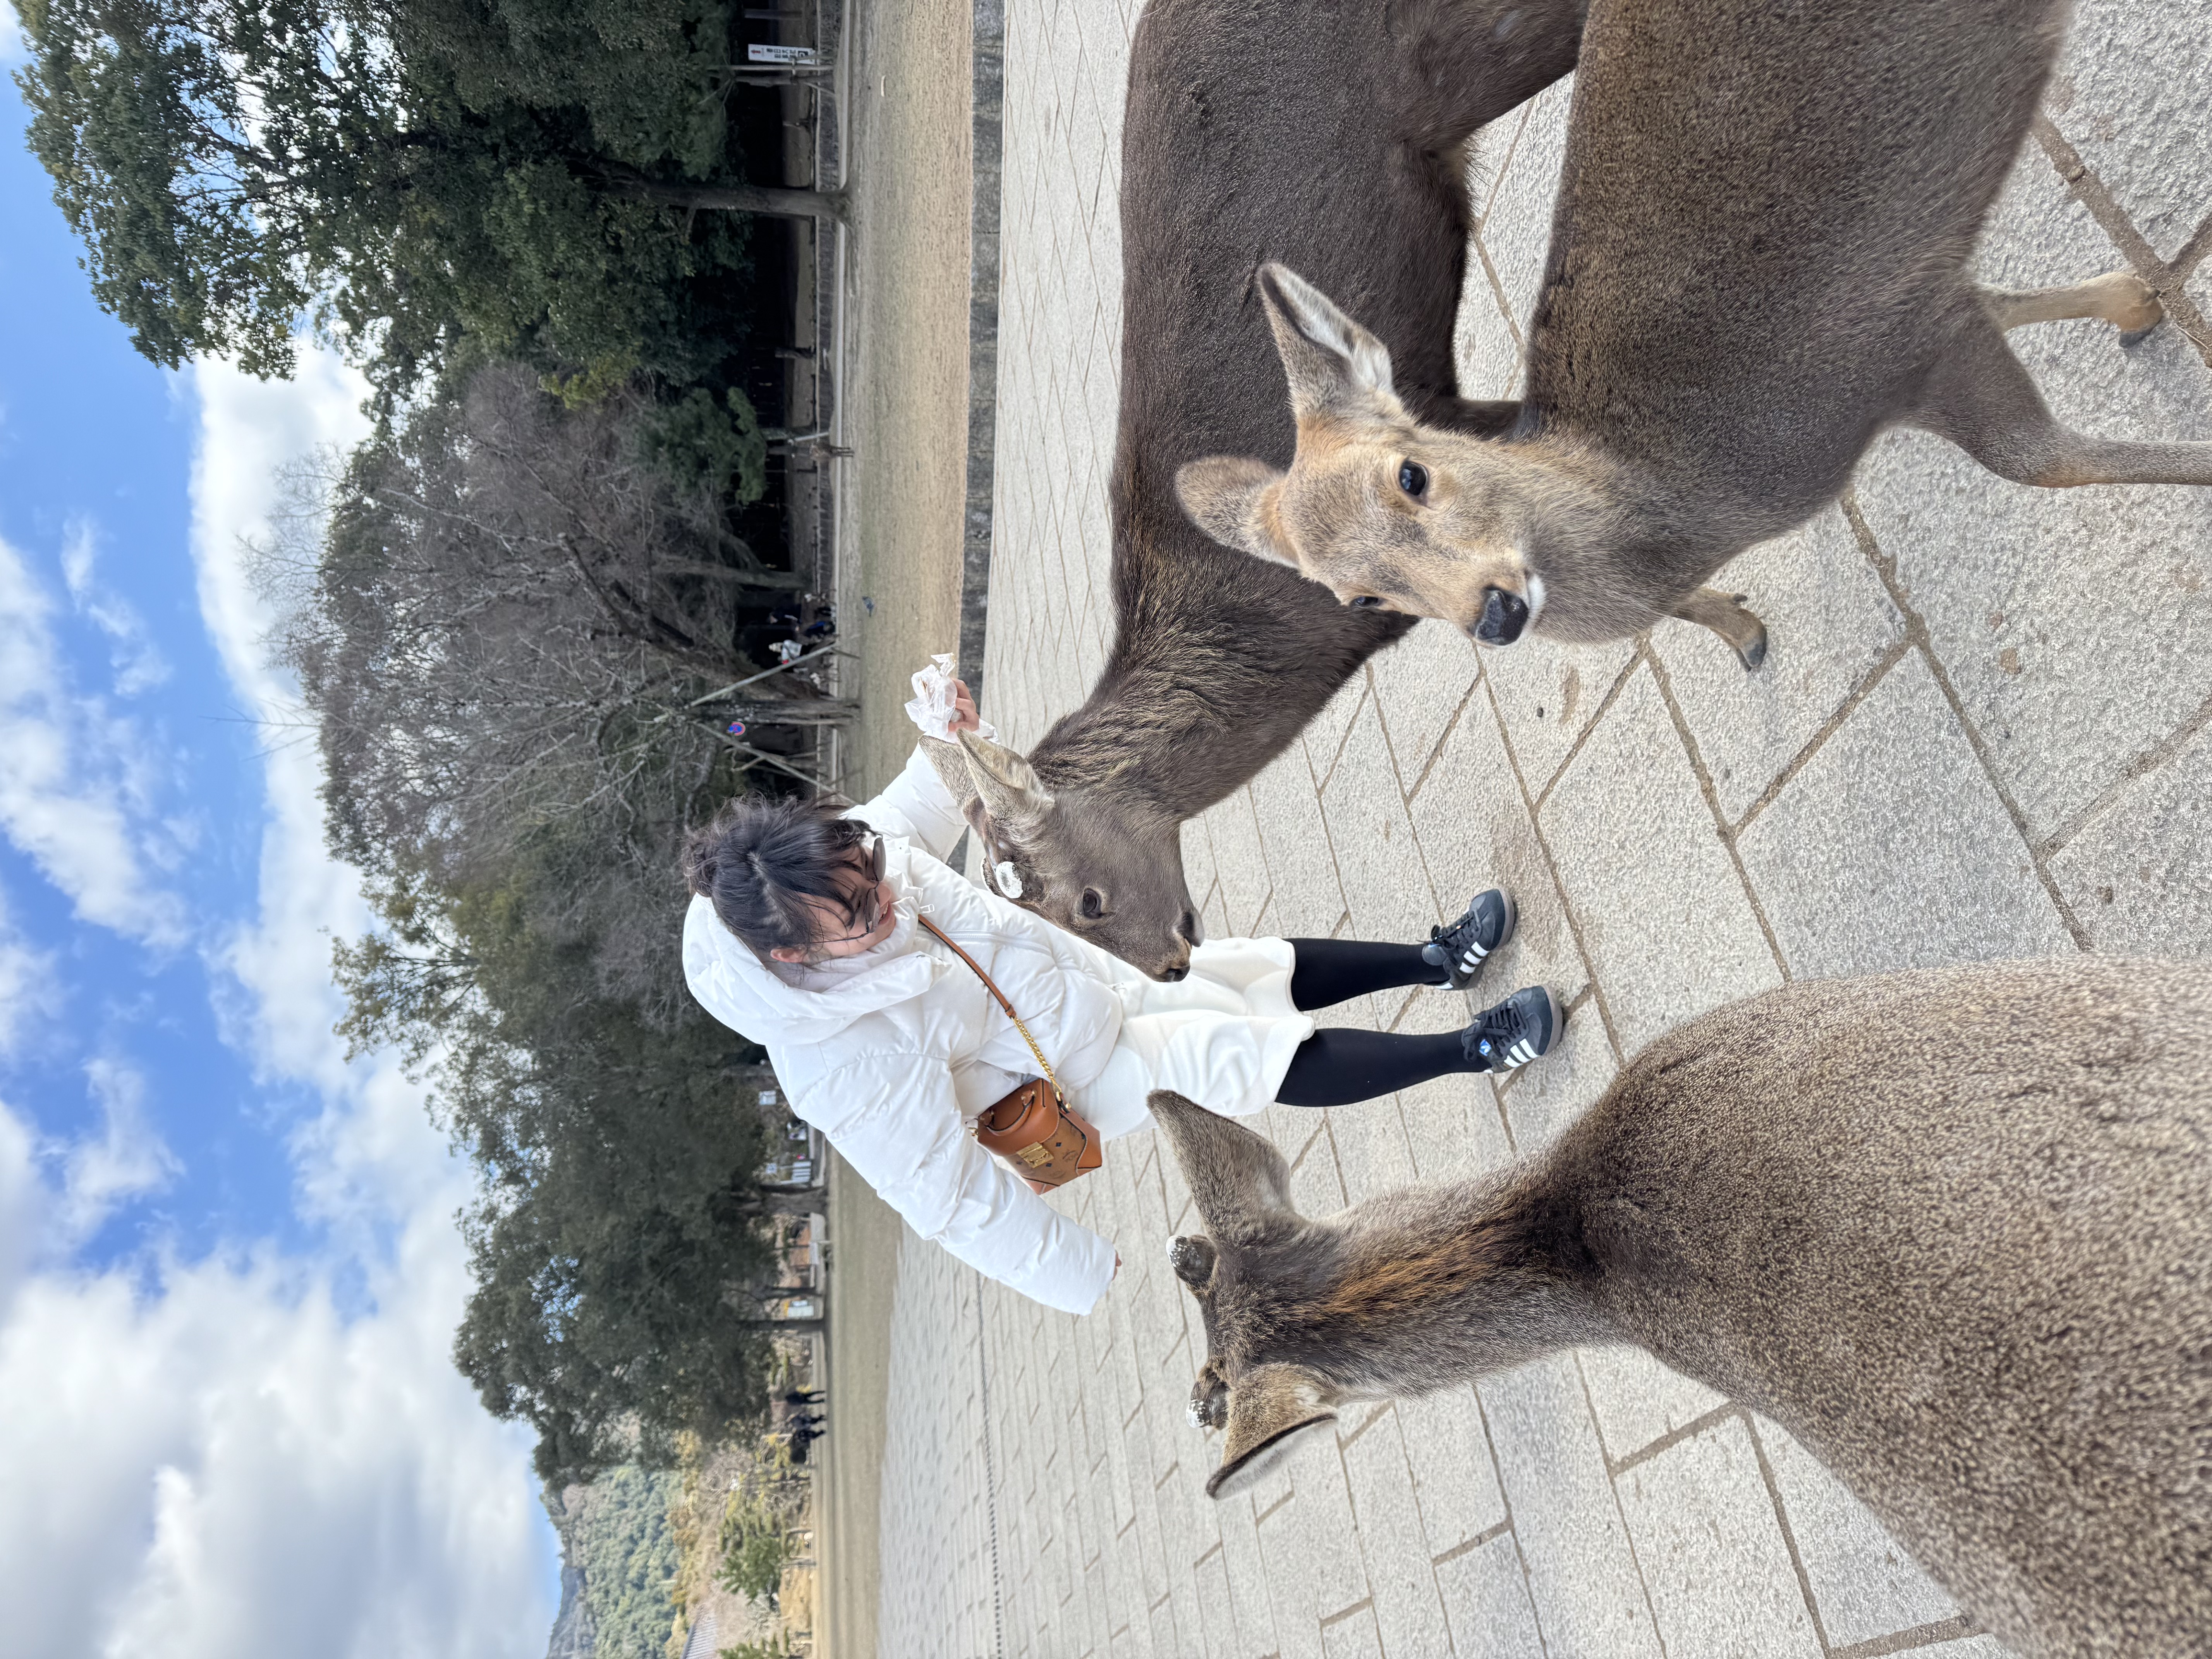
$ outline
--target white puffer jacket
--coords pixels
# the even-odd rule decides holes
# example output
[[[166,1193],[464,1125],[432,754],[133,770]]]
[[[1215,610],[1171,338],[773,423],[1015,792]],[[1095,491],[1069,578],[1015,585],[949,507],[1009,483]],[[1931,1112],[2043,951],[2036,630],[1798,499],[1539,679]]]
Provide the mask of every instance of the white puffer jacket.
[[[922,1237],[937,1241],[984,1273],[1058,1310],[1087,1313],[1112,1279],[1115,1252],[1108,1242],[1058,1213],[975,1142],[969,1126],[975,1115],[1036,1071],[1026,1045],[972,971],[915,926],[917,908],[979,961],[1015,1006],[1071,1094],[1097,1080],[1112,1056],[1127,1010],[1142,1007],[1148,982],[1136,969],[963,878],[943,863],[965,826],[948,793],[919,750],[889,788],[850,813],[887,836],[887,877],[902,897],[894,934],[865,955],[779,975],[726,930],[706,898],[693,899],[684,923],[684,967],[693,994],[721,1021],[764,1046],[799,1116],[822,1130],[848,1162]]]

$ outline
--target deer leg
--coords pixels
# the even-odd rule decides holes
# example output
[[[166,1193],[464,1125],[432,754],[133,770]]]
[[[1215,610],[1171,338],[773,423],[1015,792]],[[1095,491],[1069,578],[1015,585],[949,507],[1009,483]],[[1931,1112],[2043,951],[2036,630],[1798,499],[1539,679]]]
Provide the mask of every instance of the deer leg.
[[[2154,289],[2130,271],[2117,271],[2069,286],[2022,291],[1982,289],[1978,292],[1984,308],[2000,330],[2006,331],[2033,324],[2081,318],[2096,318],[2111,322],[2128,336],[2140,336],[2158,324],[2165,313]]]
[[[1744,607],[1745,595],[1729,595],[1711,587],[1698,587],[1677,602],[1670,615],[1711,629],[1729,644],[1747,672],[1757,670],[1764,661],[1768,646],[1765,630],[1759,617]]]
[[[2005,343],[1996,320],[1983,313],[1963,322],[1947,356],[1932,374],[1920,408],[1909,420],[1957,445],[1988,470],[2015,482],[2053,489],[2100,483],[2169,483],[2212,485],[2212,442],[2138,442],[2100,439],[2073,431],[2053,418],[2025,368]]]

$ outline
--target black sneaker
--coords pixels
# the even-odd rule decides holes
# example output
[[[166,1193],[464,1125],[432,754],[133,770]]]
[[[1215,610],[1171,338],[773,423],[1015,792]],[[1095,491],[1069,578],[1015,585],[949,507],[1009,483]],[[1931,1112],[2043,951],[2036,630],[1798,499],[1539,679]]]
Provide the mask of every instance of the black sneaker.
[[[1512,937],[1518,915],[1514,902],[1503,890],[1493,889],[1477,896],[1460,918],[1448,927],[1432,927],[1431,939],[1422,949],[1423,959],[1431,965],[1448,970],[1451,988],[1464,991],[1479,977],[1487,957]]]
[[[1462,1050],[1471,1067],[1498,1073],[1508,1073],[1547,1053],[1565,1025],[1565,1012],[1547,987],[1525,987],[1485,1012],[1462,1032]]]

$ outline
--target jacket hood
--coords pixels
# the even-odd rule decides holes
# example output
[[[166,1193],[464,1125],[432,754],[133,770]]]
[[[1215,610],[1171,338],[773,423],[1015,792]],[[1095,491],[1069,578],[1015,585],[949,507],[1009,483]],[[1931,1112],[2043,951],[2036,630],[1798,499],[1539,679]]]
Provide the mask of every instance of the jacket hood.
[[[763,1045],[822,1042],[867,1014],[909,1000],[927,990],[942,965],[916,948],[918,885],[911,867],[914,854],[902,842],[888,844],[886,876],[898,896],[898,922],[890,936],[861,957],[850,958],[809,987],[788,982],[721,924],[708,898],[694,896],[685,916],[682,961],[691,993],[718,1020]]]

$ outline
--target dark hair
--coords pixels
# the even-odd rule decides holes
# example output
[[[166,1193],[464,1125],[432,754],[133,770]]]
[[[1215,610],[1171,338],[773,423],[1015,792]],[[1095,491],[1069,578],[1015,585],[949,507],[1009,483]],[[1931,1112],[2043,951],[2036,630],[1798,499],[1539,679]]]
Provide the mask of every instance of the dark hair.
[[[680,860],[690,890],[709,900],[722,925],[764,960],[776,948],[811,951],[816,942],[816,917],[804,900],[824,901],[852,915],[849,876],[838,872],[872,831],[866,823],[841,816],[841,808],[830,801],[746,795],[726,803],[708,823],[688,833]]]

